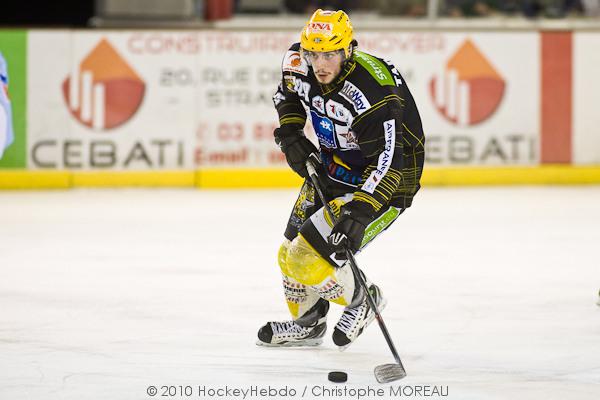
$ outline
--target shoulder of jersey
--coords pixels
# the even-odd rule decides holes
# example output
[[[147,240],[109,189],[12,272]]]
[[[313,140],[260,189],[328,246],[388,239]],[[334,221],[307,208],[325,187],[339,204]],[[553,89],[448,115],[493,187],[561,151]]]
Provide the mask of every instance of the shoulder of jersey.
[[[351,73],[345,79],[342,87],[339,89],[338,94],[352,105],[357,115],[367,111],[370,107],[383,99],[387,93],[387,90],[374,80],[369,71],[362,66],[358,61],[356,65]]]
[[[379,97],[384,96],[398,86],[402,84],[399,73],[394,66],[390,62],[357,50],[353,56],[356,62],[356,67],[352,74],[348,77],[350,81],[357,86],[369,97]]]
[[[400,75],[395,67],[389,62],[363,52],[356,51],[353,57],[356,62],[356,66],[352,72],[346,79],[342,88],[340,89],[339,94],[351,103],[358,114],[362,114],[372,106],[379,103],[387,98],[391,95],[397,95],[398,91],[398,86],[402,85]]]
[[[308,65],[305,60],[301,57],[300,52],[300,43],[294,43],[288,50],[285,55],[282,62],[282,71],[289,74],[292,73],[299,74],[304,76],[308,76],[309,69]]]

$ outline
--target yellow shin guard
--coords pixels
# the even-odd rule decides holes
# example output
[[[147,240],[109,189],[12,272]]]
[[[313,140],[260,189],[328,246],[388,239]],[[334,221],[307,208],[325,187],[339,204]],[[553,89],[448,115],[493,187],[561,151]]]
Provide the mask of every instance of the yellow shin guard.
[[[288,250],[291,244],[289,240],[286,239],[280,247],[278,254],[278,263],[281,270],[285,297],[288,308],[294,320],[295,320],[302,316],[318,299],[317,293],[309,293],[306,286],[292,278],[288,273],[287,258]]]
[[[323,299],[345,306],[351,302],[354,290],[354,280],[351,271],[345,268],[336,269],[319,254],[306,240],[301,234],[299,234],[289,245],[284,255],[282,255],[284,249],[280,249],[280,266],[284,276],[291,278],[301,284],[311,287]]]

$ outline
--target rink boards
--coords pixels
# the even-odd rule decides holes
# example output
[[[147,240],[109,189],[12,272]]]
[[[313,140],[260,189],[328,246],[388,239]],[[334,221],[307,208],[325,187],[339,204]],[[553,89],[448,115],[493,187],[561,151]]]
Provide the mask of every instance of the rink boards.
[[[0,131],[5,150],[0,161],[0,188],[98,186],[284,187],[299,184],[272,140],[272,130],[278,124],[271,97],[280,79],[281,58],[289,45],[297,39],[297,32],[57,30],[34,30],[26,31],[0,31],[0,49],[8,65],[8,91],[13,120],[14,141],[8,145],[6,128]],[[600,66],[600,32],[543,31],[395,32],[364,31],[356,34],[361,50],[390,59],[402,73],[418,105],[426,134],[426,167],[423,184],[600,183],[600,115],[596,110],[600,100],[600,81],[595,77]]]

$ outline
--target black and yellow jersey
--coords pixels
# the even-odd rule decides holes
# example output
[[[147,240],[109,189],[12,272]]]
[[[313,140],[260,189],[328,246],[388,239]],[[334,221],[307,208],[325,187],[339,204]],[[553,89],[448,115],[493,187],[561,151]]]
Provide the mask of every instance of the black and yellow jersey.
[[[320,154],[333,188],[333,193],[354,192],[354,199],[371,204],[376,211],[387,205],[405,208],[410,206],[414,195],[419,190],[424,158],[424,136],[420,116],[412,96],[402,76],[390,62],[360,51],[354,51],[352,57],[343,64],[341,72],[332,83],[325,85],[318,82],[313,73],[312,69],[300,55],[300,46],[297,42],[287,51],[282,63],[282,80],[273,98],[279,117],[280,126],[291,124],[301,129],[309,118],[320,145]]]

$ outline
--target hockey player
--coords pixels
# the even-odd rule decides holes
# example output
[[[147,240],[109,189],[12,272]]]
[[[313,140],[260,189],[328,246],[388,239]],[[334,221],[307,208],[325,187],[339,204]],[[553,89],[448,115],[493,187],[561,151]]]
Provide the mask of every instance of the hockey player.
[[[315,152],[320,160],[319,177],[338,222],[334,224],[327,216],[310,180],[306,179],[291,213],[278,256],[283,279],[284,293],[292,319],[284,322],[269,322],[259,329],[257,344],[269,346],[312,346],[321,344],[326,331],[326,318],[331,302],[345,307],[341,319],[335,324],[332,339],[342,350],[352,343],[375,317],[344,256],[346,246],[355,253],[361,250],[391,224],[409,206],[418,190],[424,159],[424,138],[419,114],[412,96],[402,76],[391,63],[358,50],[349,18],[344,11],[323,11],[319,9],[312,16],[302,31],[300,43],[293,44],[284,56],[282,67],[282,81],[273,99],[279,116],[280,127],[274,131],[275,140],[283,152],[290,167],[302,177],[308,178],[305,161]],[[367,280],[367,285],[380,311],[386,305],[380,288]],[[318,150],[302,132],[307,118],[312,124],[319,143]],[[395,248],[390,254],[390,263],[398,264],[401,260],[393,260],[398,253]]]

